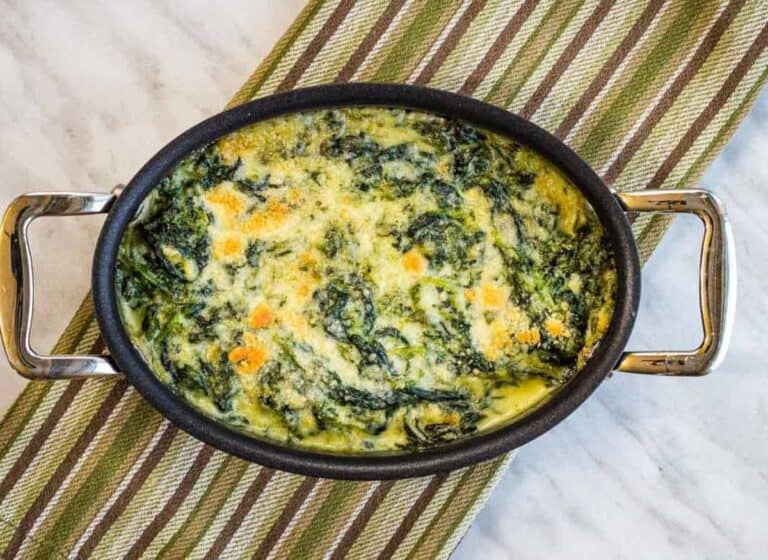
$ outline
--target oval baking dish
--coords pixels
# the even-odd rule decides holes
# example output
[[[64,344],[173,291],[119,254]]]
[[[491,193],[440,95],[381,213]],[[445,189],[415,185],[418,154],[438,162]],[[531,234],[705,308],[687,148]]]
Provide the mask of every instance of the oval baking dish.
[[[267,97],[219,114],[190,129],[166,146],[139,171],[126,188],[110,194],[80,193],[38,193],[19,196],[6,211],[0,249],[3,288],[0,309],[3,342],[12,367],[31,379],[61,379],[122,374],[162,414],[196,437],[227,452],[264,465],[307,475],[351,479],[373,479],[413,477],[463,467],[518,447],[551,428],[581,404],[612,370],[669,375],[701,375],[716,367],[728,343],[735,290],[735,269],[731,262],[731,236],[723,208],[712,194],[702,190],[641,192],[618,194],[606,187],[590,167],[559,140],[524,119],[487,104],[450,93],[411,86],[372,84],[347,84],[309,88]],[[505,424],[437,445],[390,451],[348,453],[290,445],[248,433],[202,412],[161,381],[135,345],[125,326],[115,285],[123,274],[117,261],[122,241],[149,194],[191,154],[248,125],[300,112],[361,106],[408,109],[464,122],[526,147],[549,162],[579,190],[594,211],[613,256],[616,280],[612,315],[602,338],[575,374],[530,409]],[[32,315],[32,264],[27,238],[28,224],[38,216],[99,213],[108,213],[94,255],[92,283],[96,314],[109,356],[44,356],[33,351],[28,340]],[[625,352],[624,348],[632,330],[640,293],[640,266],[627,212],[693,213],[701,218],[705,227],[699,286],[704,339],[699,349],[679,352]],[[328,335],[349,344],[355,356],[365,356],[360,348],[381,348],[370,328],[365,333],[367,339],[326,324]],[[242,359],[247,366],[247,350],[230,351],[230,361]],[[321,308],[333,296],[318,290],[314,296]],[[410,402],[425,393],[407,389]],[[385,360],[384,364],[394,372],[394,366]]]

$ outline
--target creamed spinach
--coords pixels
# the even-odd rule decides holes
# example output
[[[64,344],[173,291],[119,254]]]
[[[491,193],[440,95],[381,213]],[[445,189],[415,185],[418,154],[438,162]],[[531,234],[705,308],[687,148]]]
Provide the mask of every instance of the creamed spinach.
[[[579,191],[554,167],[530,150],[493,133],[430,114],[390,108],[349,108],[306,112],[264,121],[233,133],[190,155],[149,195],[121,241],[116,286],[127,331],[157,376],[187,401],[218,420],[252,434],[324,450],[355,452],[432,447],[508,421],[534,406],[578,372],[606,330],[613,310],[616,275],[613,258],[600,223]]]

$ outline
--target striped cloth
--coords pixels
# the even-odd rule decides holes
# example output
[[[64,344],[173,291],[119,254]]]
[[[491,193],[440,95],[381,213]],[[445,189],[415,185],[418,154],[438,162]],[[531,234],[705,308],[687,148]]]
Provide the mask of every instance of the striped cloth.
[[[614,187],[620,190],[691,187],[733,132],[768,76],[768,6],[765,1],[646,0],[640,1],[588,0],[312,0],[232,101],[232,105],[277,91],[327,82],[368,81],[418,83],[475,96],[527,116],[571,145]],[[218,452],[176,429],[146,404],[123,380],[30,383],[0,425],[0,545],[3,558],[93,557],[296,558],[444,558],[451,553],[510,459],[506,457],[448,474],[395,482],[358,483],[313,479],[261,468]],[[86,299],[55,349],[59,352],[102,350],[90,300]],[[642,215],[632,226],[646,259],[665,229],[666,220]]]

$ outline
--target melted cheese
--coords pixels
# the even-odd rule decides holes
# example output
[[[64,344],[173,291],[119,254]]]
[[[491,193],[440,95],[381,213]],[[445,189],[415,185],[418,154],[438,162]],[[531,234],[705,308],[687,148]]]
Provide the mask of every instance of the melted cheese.
[[[616,275],[599,223],[581,194],[558,170],[536,154],[505,139],[415,111],[363,108],[303,113],[267,120],[225,137],[207,149],[205,163],[179,165],[183,194],[154,193],[144,205],[123,245],[121,313],[130,334],[159,377],[205,413],[253,434],[320,450],[356,452],[425,447],[504,425],[540,404],[584,365],[612,318]],[[595,245],[587,254],[595,263],[573,269],[554,257],[564,247],[573,252],[586,242]],[[204,234],[172,215],[187,212],[192,205],[205,222]]]

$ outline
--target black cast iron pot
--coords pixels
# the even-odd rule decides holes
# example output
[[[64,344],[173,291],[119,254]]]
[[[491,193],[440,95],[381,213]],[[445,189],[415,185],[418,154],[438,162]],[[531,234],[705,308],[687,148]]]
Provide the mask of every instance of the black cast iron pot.
[[[702,375],[714,367],[723,354],[729,340],[735,268],[729,265],[731,237],[723,208],[712,194],[702,190],[674,191],[642,191],[629,194],[615,194],[583,160],[558,139],[527,120],[484,102],[446,92],[404,85],[352,84],[319,86],[266,97],[216,115],[185,132],[156,154],[119,193],[38,193],[19,196],[6,211],[0,243],[0,326],[5,349],[12,367],[30,379],[65,379],[123,374],[152,406],[187,432],[224,451],[266,466],[313,476],[354,479],[377,479],[414,477],[458,468],[488,459],[522,445],[555,426],[582,403],[613,370],[670,375]],[[119,317],[114,284],[117,249],[124,231],[147,194],[190,152],[248,124],[282,114],[311,109],[354,105],[398,106],[432,112],[494,130],[534,149],[559,167],[583,193],[596,212],[612,244],[618,272],[618,293],[610,328],[581,372],[542,404],[506,426],[425,451],[347,455],[313,452],[246,435],[215,421],[190,406],[155,377],[129,339]],[[32,313],[32,267],[27,235],[28,224],[37,216],[98,213],[108,212],[95,252],[92,279],[96,313],[109,356],[47,356],[36,353],[30,346],[29,336]],[[699,291],[705,339],[699,348],[688,352],[649,352],[627,353],[623,350],[632,330],[640,295],[640,269],[637,249],[626,213],[639,211],[695,213],[705,224]]]

